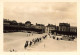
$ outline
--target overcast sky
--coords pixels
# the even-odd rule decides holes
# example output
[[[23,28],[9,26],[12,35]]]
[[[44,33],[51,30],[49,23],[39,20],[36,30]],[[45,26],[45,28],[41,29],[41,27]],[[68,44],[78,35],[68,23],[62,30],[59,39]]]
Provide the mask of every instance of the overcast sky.
[[[23,23],[27,21],[31,21],[33,25],[34,24],[36,23],[43,24],[47,25],[49,23],[50,24],[54,24],[58,25],[60,22],[69,23],[72,25],[70,26],[77,26],[77,4],[74,2],[20,2],[14,3],[16,2],[10,3],[12,2],[8,3],[5,3],[4,6],[4,17],[5,19],[16,20],[18,22],[22,22]]]

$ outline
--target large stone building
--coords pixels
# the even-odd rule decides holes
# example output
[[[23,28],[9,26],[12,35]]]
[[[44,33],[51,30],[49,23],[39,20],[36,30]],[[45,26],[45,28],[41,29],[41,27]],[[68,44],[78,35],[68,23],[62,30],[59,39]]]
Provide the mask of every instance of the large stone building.
[[[3,20],[3,25],[10,25],[10,21],[6,19]]]
[[[73,35],[71,36],[75,35],[77,38],[77,27],[75,27],[71,26],[70,29],[70,35]]]
[[[76,35],[77,37],[77,27],[70,26],[70,24],[66,23],[59,23],[59,26],[53,25],[54,24],[49,24],[46,26],[42,24],[37,24],[36,22],[36,25],[31,24],[31,22],[29,21],[25,22],[25,24],[23,23],[17,23],[17,21],[13,20],[12,21],[7,19],[2,20],[4,21],[3,26],[4,24],[4,32],[11,32],[24,31],[33,31],[39,33],[49,33],[54,34],[58,35],[56,34],[67,35]]]
[[[35,29],[40,33],[44,33],[45,31],[45,26],[42,24],[37,24],[36,22]]]
[[[25,30],[25,24],[21,23],[17,23],[17,21],[13,20],[4,19],[4,24],[3,22],[4,28],[3,26],[4,30],[2,31],[7,32],[16,32],[20,31]]]
[[[50,24],[48,24],[45,29],[45,32],[48,33],[54,33],[56,30],[56,25]]]
[[[35,28],[38,29],[44,29],[46,27],[42,24],[37,24],[37,22]]]
[[[77,27],[75,27],[71,26],[70,28],[70,32],[77,32]]]
[[[59,23],[59,31],[65,32],[69,32],[70,30],[70,24],[66,23]]]
[[[59,23],[59,26],[57,32],[59,34],[67,34],[68,35],[70,31],[70,24],[66,23]]]

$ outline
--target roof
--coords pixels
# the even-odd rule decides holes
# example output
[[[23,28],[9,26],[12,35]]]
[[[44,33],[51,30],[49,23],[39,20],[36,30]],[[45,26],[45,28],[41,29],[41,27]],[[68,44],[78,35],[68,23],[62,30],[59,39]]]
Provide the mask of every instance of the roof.
[[[70,24],[66,23],[59,23],[59,26],[66,26],[70,27]]]
[[[56,25],[50,24],[48,24],[47,27],[56,27]]]
[[[30,21],[26,21],[25,24],[30,23],[32,23]]]
[[[77,27],[76,26],[72,26],[69,28],[73,28],[77,29]]]
[[[38,26],[45,26],[42,24],[35,24]]]

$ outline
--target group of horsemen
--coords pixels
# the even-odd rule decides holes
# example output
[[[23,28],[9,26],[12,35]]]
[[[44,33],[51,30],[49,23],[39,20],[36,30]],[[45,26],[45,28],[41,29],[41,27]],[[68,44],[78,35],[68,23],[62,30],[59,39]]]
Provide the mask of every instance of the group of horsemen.
[[[32,39],[31,41],[26,41],[24,47],[25,49],[29,46],[35,45],[37,43],[42,41],[42,40],[47,38],[47,35],[44,36]]]
[[[55,36],[51,36],[50,34],[46,35],[48,34],[45,35],[41,37],[34,38],[31,40],[30,41],[26,40],[24,47],[25,50],[27,47],[30,47],[40,42],[48,37],[53,38],[51,39],[55,39]],[[14,48],[13,51],[9,51],[12,52],[14,52]],[[57,40],[59,40],[58,37]],[[28,36],[30,36],[29,34]],[[32,35],[33,35],[33,34],[32,33]]]

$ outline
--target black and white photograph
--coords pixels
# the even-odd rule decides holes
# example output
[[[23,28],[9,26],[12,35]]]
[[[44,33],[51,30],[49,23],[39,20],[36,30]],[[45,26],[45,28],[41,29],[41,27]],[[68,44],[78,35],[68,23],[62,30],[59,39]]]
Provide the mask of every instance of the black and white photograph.
[[[76,52],[77,50],[77,2],[5,2],[4,4],[3,11],[4,15],[3,16],[3,51],[6,52]]]

